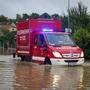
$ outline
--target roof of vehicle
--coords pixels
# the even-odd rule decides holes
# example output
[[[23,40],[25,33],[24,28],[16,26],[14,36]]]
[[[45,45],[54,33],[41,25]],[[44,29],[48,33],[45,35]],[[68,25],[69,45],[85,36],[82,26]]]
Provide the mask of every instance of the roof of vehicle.
[[[30,20],[25,20],[18,23],[17,23],[16,27],[17,25],[17,30],[22,30],[31,28],[32,29],[36,31],[38,31],[39,28],[40,30],[44,28],[49,28],[58,30],[62,29],[62,25],[61,20],[45,19],[28,19]]]

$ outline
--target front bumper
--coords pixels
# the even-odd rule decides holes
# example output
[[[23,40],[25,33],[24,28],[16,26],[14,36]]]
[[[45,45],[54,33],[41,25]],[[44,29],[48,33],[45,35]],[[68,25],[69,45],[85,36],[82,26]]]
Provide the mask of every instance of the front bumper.
[[[62,59],[50,58],[52,65],[82,65],[84,62],[84,58],[72,59]],[[66,63],[66,61],[67,61],[67,62]],[[76,62],[75,63],[75,61],[76,61]]]

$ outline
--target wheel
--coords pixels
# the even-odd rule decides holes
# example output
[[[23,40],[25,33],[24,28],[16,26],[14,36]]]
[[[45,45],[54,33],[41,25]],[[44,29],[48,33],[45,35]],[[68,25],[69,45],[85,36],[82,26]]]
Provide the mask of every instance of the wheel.
[[[44,64],[46,65],[48,65],[46,64],[51,65],[51,62],[49,58],[47,56],[44,61]]]
[[[21,61],[25,61],[25,56],[21,56]]]

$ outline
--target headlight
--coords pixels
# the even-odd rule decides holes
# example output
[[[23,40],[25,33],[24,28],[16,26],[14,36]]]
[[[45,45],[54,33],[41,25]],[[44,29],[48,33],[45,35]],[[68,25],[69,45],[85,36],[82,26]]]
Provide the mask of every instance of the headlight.
[[[81,55],[81,57],[84,57],[84,54],[82,50]]]
[[[62,57],[59,52],[53,52],[53,55],[56,57],[60,57],[61,58]]]

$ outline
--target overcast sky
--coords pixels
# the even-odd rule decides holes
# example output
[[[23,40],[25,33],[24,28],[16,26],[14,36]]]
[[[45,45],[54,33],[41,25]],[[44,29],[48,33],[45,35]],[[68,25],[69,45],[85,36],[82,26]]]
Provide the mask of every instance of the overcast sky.
[[[59,13],[57,14],[61,15],[67,12],[68,0],[0,0],[0,15],[2,14],[10,18],[15,18],[15,17],[17,13],[20,14],[24,13],[31,14],[33,12],[35,12],[41,14],[45,12],[49,13],[50,14]],[[90,0],[70,0],[70,7],[75,6],[77,6],[78,1],[82,1],[82,3],[86,6],[87,6],[89,13],[90,11]]]

